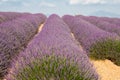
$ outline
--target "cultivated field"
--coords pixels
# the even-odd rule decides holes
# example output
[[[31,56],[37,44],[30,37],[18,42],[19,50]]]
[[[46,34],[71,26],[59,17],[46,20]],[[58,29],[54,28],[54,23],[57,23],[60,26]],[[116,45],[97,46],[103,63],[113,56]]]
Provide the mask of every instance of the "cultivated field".
[[[27,13],[7,12],[0,12],[0,80],[120,80],[120,20],[119,18],[97,17],[93,16],[89,16],[75,15],[76,16],[69,15],[65,15],[61,17],[55,14],[53,14],[48,17],[47,17],[43,14],[40,13],[36,14]]]

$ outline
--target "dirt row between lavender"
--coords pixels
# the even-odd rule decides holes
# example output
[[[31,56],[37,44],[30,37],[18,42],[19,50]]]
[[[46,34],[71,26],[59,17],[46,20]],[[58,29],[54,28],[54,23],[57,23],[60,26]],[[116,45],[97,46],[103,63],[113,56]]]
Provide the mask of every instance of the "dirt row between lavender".
[[[120,66],[118,66],[114,64],[109,60],[106,60],[102,61],[104,60],[96,61],[91,60],[91,62],[95,65],[93,66],[97,69],[96,70],[100,76],[101,78],[101,80],[120,80]]]

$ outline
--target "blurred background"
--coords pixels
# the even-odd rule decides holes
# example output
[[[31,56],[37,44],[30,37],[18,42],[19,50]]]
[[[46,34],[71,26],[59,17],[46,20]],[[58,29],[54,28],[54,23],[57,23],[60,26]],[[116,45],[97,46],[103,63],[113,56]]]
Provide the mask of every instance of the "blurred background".
[[[47,15],[48,17],[51,14],[55,13],[59,15],[60,16],[65,15],[63,14],[79,15],[79,14],[82,15],[89,15],[98,16],[115,17],[120,17],[120,0],[0,0],[0,11],[9,12],[7,11],[14,12],[24,12],[39,13],[43,13]]]

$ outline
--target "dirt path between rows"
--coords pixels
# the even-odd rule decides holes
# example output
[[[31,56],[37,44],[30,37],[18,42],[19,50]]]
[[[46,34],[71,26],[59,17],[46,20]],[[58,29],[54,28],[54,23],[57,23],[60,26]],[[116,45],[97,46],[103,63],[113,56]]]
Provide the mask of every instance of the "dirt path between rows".
[[[79,42],[77,40],[76,43],[80,48],[81,51],[83,51],[83,49]],[[72,32],[71,35],[74,39],[75,40],[76,40],[74,34]]]
[[[104,60],[106,61],[101,60],[99,61],[95,61],[91,60],[91,61],[94,65],[97,71],[101,78],[101,80],[120,80],[120,66],[118,66],[114,64],[109,60]]]
[[[44,25],[45,24],[41,24],[38,30],[38,33],[41,32]]]

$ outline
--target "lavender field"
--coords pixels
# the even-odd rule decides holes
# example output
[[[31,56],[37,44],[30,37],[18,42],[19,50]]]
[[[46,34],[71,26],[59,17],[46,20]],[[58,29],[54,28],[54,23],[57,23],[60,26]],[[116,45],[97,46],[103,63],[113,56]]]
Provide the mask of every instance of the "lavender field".
[[[47,17],[47,16],[41,13],[34,14],[30,13],[7,12],[0,12],[0,80],[120,80],[120,18],[98,17],[94,16],[72,15],[65,15],[61,17],[56,14],[53,14]]]

